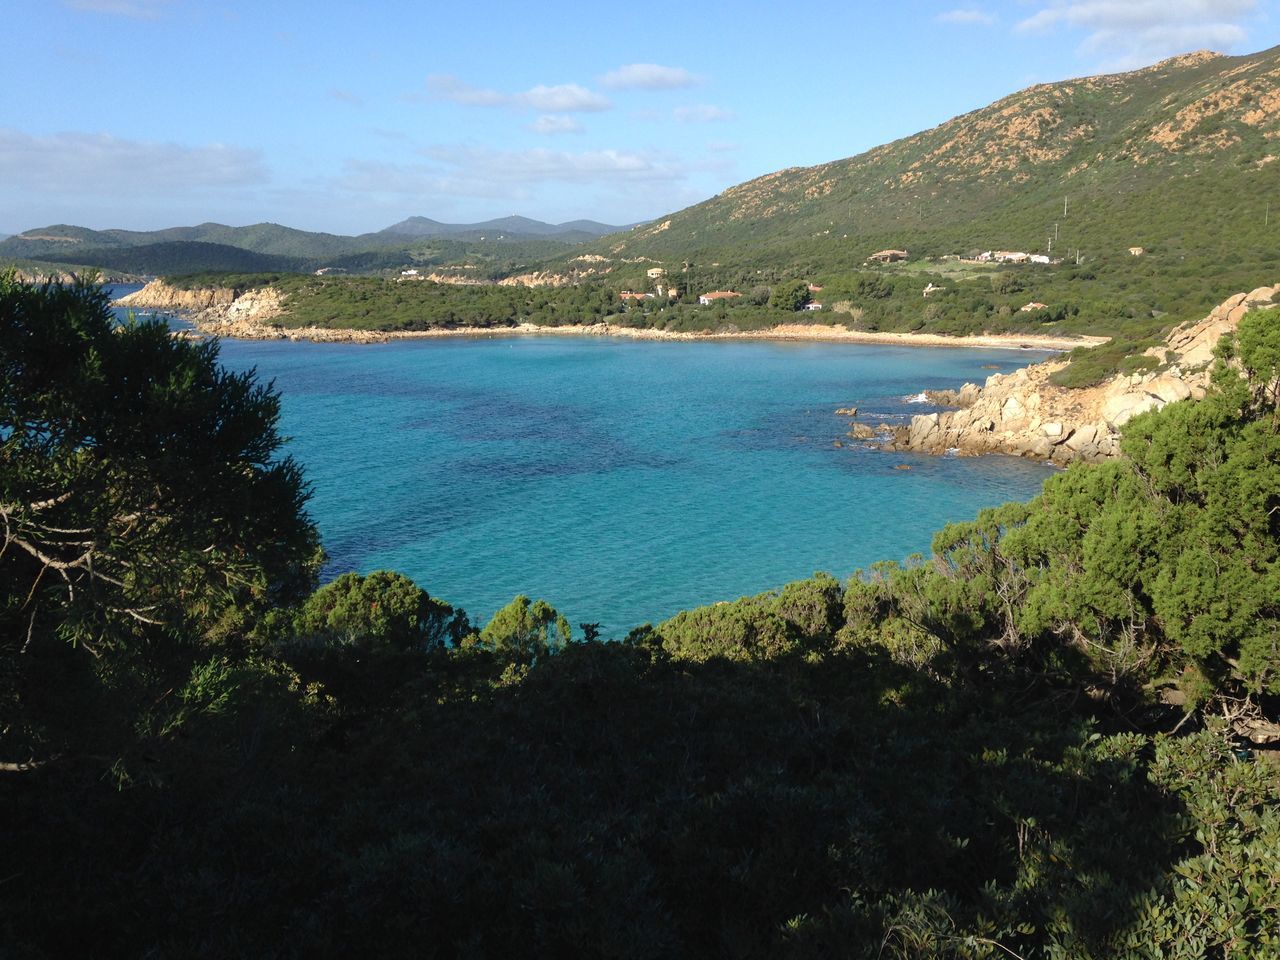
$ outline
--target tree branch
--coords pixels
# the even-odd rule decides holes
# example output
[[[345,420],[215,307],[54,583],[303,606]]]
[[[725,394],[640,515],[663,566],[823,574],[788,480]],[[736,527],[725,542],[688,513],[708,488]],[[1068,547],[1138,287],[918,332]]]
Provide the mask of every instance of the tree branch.
[[[0,762],[0,772],[19,773],[29,772],[41,768],[58,757],[55,756],[48,759],[39,761],[35,760],[20,763],[10,762]]]

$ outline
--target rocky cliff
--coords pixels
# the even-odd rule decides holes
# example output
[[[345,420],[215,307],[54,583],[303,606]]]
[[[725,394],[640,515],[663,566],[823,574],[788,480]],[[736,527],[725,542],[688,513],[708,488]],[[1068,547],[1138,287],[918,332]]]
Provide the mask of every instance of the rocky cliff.
[[[117,301],[118,306],[166,311],[182,311],[189,314],[193,322],[201,331],[227,336],[237,336],[250,327],[260,337],[262,326],[281,314],[283,298],[277,290],[267,287],[245,290],[228,287],[203,288],[187,290],[173,287],[160,280],[152,280],[140,290]]]
[[[915,416],[909,424],[895,428],[883,441],[884,449],[968,455],[1003,453],[1032,457],[1063,465],[1077,460],[1094,461],[1118,455],[1120,429],[1136,415],[1185,398],[1202,398],[1208,386],[1214,348],[1222,335],[1235,330],[1241,318],[1252,309],[1271,306],[1280,293],[1280,286],[1260,288],[1231,297],[1200,321],[1179,326],[1167,338],[1165,344],[1146,351],[1159,364],[1153,371],[1118,377],[1090,389],[1067,389],[1053,385],[1049,378],[1068,361],[1057,360],[990,377],[982,388],[974,384],[930,396],[939,405],[955,405],[958,409]]]

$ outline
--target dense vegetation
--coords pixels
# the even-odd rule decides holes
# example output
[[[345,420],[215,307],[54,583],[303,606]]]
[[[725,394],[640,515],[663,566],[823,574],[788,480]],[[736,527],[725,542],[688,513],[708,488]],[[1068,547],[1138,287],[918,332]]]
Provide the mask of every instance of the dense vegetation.
[[[1280,671],[1280,311],[1248,315],[1208,398],[1134,420],[1120,462],[1066,470],[1030,505],[1009,505],[938,533],[930,560],[878,566],[842,584],[821,574],[777,592],[688,612],[615,642],[575,639],[565,615],[520,596],[483,628],[398,574],[348,575],[313,591],[314,543],[297,466],[280,457],[272,391],[216,367],[217,346],[171,339],[153,322],[112,330],[103,294],[90,287],[34,287],[0,280],[0,753],[0,795],[12,825],[0,838],[0,934],[10,955],[168,956],[1051,957],[1280,957],[1280,780],[1273,754]]]
[[[419,279],[355,277],[305,277],[282,274],[197,273],[167,278],[169,285],[182,289],[225,287],[243,291],[271,285],[286,294],[285,313],[274,322],[287,327],[310,326],[388,331],[502,327],[525,323],[548,325],[608,324],[676,332],[735,332],[759,330],[787,323],[835,325],[866,332],[922,332],[958,336],[986,333],[1111,336],[1112,342],[1101,348],[1078,351],[1070,367],[1054,380],[1065,387],[1089,386],[1117,372],[1131,373],[1156,362],[1140,354],[1176,322],[1202,318],[1217,301],[1219,289],[1202,276],[1212,265],[1202,260],[1172,265],[1157,252],[1134,258],[1128,254],[1083,268],[1072,265],[993,267],[948,261],[798,278],[761,270],[704,269],[694,265],[657,285],[671,284],[680,294],[675,299],[659,294],[638,301],[620,296],[625,290],[648,290],[655,284],[635,269],[620,276],[562,287],[480,284],[440,284]],[[1220,268],[1225,282],[1231,289],[1250,290],[1280,278],[1279,255],[1261,267]],[[697,294],[715,289],[736,289],[742,296],[701,307]],[[821,310],[801,310],[811,300],[821,304]]]

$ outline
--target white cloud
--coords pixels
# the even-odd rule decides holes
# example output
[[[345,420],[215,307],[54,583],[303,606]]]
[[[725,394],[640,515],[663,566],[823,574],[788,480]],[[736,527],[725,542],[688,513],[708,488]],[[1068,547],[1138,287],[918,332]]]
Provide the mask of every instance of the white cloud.
[[[564,151],[547,149],[505,150],[471,146],[440,146],[421,151],[424,161],[415,163],[395,163],[349,160],[334,185],[344,190],[367,195],[442,198],[520,199],[530,197],[533,191],[561,183],[577,189],[605,187],[614,192],[647,186],[671,187],[686,180],[692,169],[671,156],[613,150]]]
[[[673,110],[674,119],[682,123],[706,123],[730,120],[736,117],[733,112],[721,107],[709,104],[694,105],[678,107]]]
[[[195,147],[177,144],[125,140],[108,135],[71,132],[37,136],[9,129],[0,129],[0,181],[6,192],[35,192],[50,196],[112,196],[117,198],[150,195],[166,190],[191,190],[207,188],[235,188],[263,184],[270,178],[260,152],[218,144]]]
[[[683,165],[672,158],[654,154],[605,149],[574,152],[537,148],[516,151],[460,146],[431,147],[424,153],[446,169],[465,172],[487,180],[524,183],[557,182],[581,183],[640,180],[678,180],[687,175]]]
[[[1112,67],[1123,68],[1138,66],[1172,55],[1202,48],[1229,50],[1245,42],[1248,35],[1246,25],[1258,9],[1258,0],[1055,0],[1020,22],[1017,29],[1029,32],[1043,32],[1062,27],[1076,28],[1087,33],[1079,49],[1087,55],[1104,58]]]
[[[939,14],[936,18],[937,22],[967,25],[990,25],[997,22],[997,18],[992,14],[985,11],[973,9],[956,9]]]
[[[171,0],[64,0],[64,4],[74,10],[140,19],[158,19],[169,4]]]
[[[465,83],[458,78],[450,75],[430,75],[427,80],[427,87],[429,95],[434,98],[449,101],[467,106],[497,107],[510,105],[510,97],[497,91],[473,87]]]
[[[552,86],[536,86],[525,92],[514,95],[514,99],[517,104],[534,109],[552,112],[591,112],[607,110],[612,106],[609,100],[601,95],[575,84],[567,84]]]
[[[431,75],[427,81],[428,94],[436,99],[446,100],[466,106],[523,108],[552,113],[595,112],[609,109],[613,104],[605,97],[578,84],[538,85],[524,92],[510,93],[474,87],[451,75]]]
[[[663,90],[688,88],[699,83],[700,78],[686,69],[649,63],[636,63],[622,66],[604,75],[600,80],[602,86],[612,89],[630,89]]]
[[[539,116],[529,127],[535,132],[544,135],[555,135],[577,133],[583,132],[583,126],[572,117],[561,114]]]

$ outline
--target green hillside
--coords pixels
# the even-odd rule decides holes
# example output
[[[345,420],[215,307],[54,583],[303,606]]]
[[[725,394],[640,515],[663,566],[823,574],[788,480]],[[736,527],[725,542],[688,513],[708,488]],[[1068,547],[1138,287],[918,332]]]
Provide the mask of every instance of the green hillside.
[[[1238,257],[1261,246],[1267,233],[1265,202],[1280,181],[1274,138],[1280,130],[1280,52],[1279,48],[1244,57],[1193,53],[1139,71],[1035,86],[932,129],[851,158],[814,167],[783,170],[736,186],[711,199],[628,234],[610,237],[600,248],[614,255],[713,259],[829,269],[856,265],[882,247],[907,248],[914,257],[1003,249],[1045,252],[1058,224],[1055,253],[1094,256],[1137,245],[1176,254],[1231,250]]]
[[[309,261],[298,258],[261,253],[230,245],[197,241],[169,241],[144,245],[89,248],[74,248],[65,254],[49,253],[43,259],[53,263],[88,263],[110,270],[140,274],[181,273],[196,270],[212,270],[241,272],[258,271],[293,271],[305,269]]]

